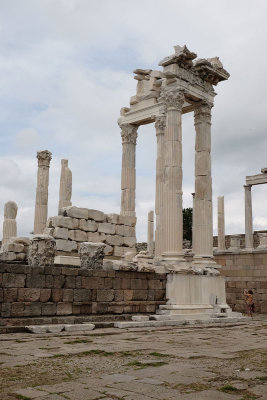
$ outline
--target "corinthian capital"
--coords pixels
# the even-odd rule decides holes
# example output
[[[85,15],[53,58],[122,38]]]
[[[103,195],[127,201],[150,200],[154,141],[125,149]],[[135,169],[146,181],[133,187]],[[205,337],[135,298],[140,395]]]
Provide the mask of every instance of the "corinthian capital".
[[[213,107],[213,103],[207,101],[203,101],[195,107],[194,110],[195,121],[200,121],[204,120],[212,118],[211,117],[211,108]]]
[[[164,98],[167,109],[171,109],[169,108],[175,109],[181,111],[184,103],[185,97],[183,91],[179,90],[174,90],[172,91],[166,91],[164,94]]]
[[[130,124],[121,124],[120,126],[121,130],[122,144],[127,143],[131,143],[135,145],[136,145],[137,136],[137,132],[138,126]]]
[[[37,152],[38,166],[44,166],[48,167],[50,166],[50,162],[52,158],[52,153],[47,150],[43,150],[45,151],[41,151]]]
[[[155,121],[156,135],[164,134],[164,132],[166,125],[166,117],[165,115],[161,115],[157,117],[156,117]]]

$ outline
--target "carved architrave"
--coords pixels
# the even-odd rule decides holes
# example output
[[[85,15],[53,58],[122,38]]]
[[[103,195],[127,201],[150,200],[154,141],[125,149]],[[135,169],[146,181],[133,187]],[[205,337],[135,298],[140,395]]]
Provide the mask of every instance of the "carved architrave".
[[[164,101],[167,109],[175,109],[181,111],[185,100],[184,92],[180,90],[175,90],[171,91],[166,91],[163,96]]]
[[[164,134],[165,129],[166,125],[166,117],[165,115],[161,115],[157,117],[156,117],[155,121],[156,135],[159,135]]]
[[[204,122],[210,123],[211,117],[211,110],[213,106],[213,103],[206,101],[202,101],[201,103],[194,108],[194,112],[195,124],[199,123]]]
[[[121,124],[120,126],[121,130],[122,144],[129,143],[136,145],[137,137],[137,131],[138,127],[137,125],[129,124]]]
[[[50,162],[52,158],[52,153],[47,150],[43,150],[45,151],[41,151],[37,152],[38,166],[44,166],[48,167],[50,166]]]

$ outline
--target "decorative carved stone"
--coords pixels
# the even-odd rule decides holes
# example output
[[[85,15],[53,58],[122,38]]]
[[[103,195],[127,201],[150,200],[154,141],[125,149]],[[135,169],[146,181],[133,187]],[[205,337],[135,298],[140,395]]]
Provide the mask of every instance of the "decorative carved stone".
[[[124,124],[120,125],[121,130],[122,144],[127,143],[131,143],[135,145],[136,145],[137,137],[137,132],[138,126],[130,124]]]
[[[48,167],[50,166],[50,162],[52,158],[52,153],[47,150],[43,150],[45,151],[39,151],[37,152],[38,166],[39,167],[45,166]]]
[[[29,250],[28,257],[28,264],[31,266],[51,266],[54,264],[54,260],[56,249],[56,241],[52,236],[41,234],[38,235],[34,235],[30,240]]]
[[[183,91],[179,90],[176,90],[172,91],[165,91],[164,95],[164,99],[167,109],[175,109],[179,111],[181,111],[185,100],[185,97]]]
[[[13,237],[17,236],[17,226],[16,219],[18,207],[16,203],[12,201],[10,201],[5,204],[4,211],[3,233],[3,237],[2,244],[4,244],[8,242],[11,237]]]
[[[157,117],[156,117],[155,121],[156,135],[164,134],[164,132],[166,125],[166,117],[165,115],[161,115]]]
[[[81,266],[82,268],[91,269],[102,269],[103,267],[103,261],[105,253],[104,253],[106,245],[102,243],[84,242],[80,244],[80,246],[79,253],[81,262]]]
[[[62,159],[61,162],[61,175],[60,180],[59,201],[59,210],[64,207],[67,207],[72,205],[71,199],[72,193],[72,173],[70,169],[68,167],[68,160],[66,159]]]

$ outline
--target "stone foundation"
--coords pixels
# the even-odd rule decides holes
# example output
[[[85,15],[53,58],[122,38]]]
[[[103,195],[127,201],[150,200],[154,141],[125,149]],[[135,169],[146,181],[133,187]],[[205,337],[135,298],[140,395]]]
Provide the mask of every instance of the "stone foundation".
[[[145,313],[154,313],[160,304],[165,304],[166,274],[159,274],[152,272],[89,270],[60,265],[43,267],[33,267],[20,263],[0,263],[0,281],[1,285],[0,292],[1,325],[5,325],[5,318],[45,317],[70,315]]]

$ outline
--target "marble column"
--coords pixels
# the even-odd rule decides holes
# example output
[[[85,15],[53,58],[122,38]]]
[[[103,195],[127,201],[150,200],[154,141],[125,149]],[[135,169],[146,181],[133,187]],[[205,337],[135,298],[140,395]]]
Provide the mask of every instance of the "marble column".
[[[183,221],[182,198],[182,127],[181,123],[182,109],[184,101],[184,95],[182,91],[177,90],[164,93],[164,98],[166,109],[166,122],[164,146],[165,147],[164,168],[164,179],[163,210],[162,233],[164,240],[162,250],[162,254],[165,259],[183,259]]]
[[[194,213],[195,207],[194,203],[195,197],[195,193],[191,193],[192,195],[193,208],[192,215],[192,243],[191,248],[192,246],[192,251],[194,254]]]
[[[36,197],[35,207],[34,230],[34,234],[42,234],[46,225],[48,209],[48,194],[49,176],[49,172],[50,162],[52,158],[52,154],[49,151],[45,150],[37,152],[38,166],[37,180]]]
[[[152,211],[148,212],[148,220],[147,239],[147,250],[148,256],[153,257],[154,253],[154,213],[155,212]]]
[[[17,212],[18,208],[16,203],[12,201],[9,201],[5,204],[4,209],[4,214],[3,231],[3,235],[2,244],[4,244],[8,242],[11,237],[16,237],[17,235],[17,225],[16,220]]]
[[[67,207],[72,205],[71,199],[72,191],[72,173],[70,169],[68,167],[68,160],[66,159],[62,159],[61,162],[61,173],[60,182],[59,199],[59,203],[58,210],[59,210],[64,207]]]
[[[162,230],[163,208],[163,187],[164,183],[163,179],[164,163],[164,135],[166,123],[166,116],[162,115],[157,117],[155,123],[156,132],[157,140],[157,150],[156,173],[156,184],[155,207],[156,220],[155,241],[155,257],[160,258],[162,254],[162,250],[163,242],[164,238]]]
[[[121,129],[122,145],[122,162],[121,185],[121,214],[128,216],[136,216],[135,210],[136,184],[136,150],[137,132],[138,126],[130,124],[120,124]]]
[[[246,248],[251,249],[253,248],[253,227],[252,206],[251,185],[244,185],[245,197],[245,244]]]
[[[205,102],[203,102],[194,109],[194,119],[196,135],[195,146],[195,188],[194,211],[194,259],[197,263],[202,260],[207,261],[213,259],[213,226],[212,203],[212,189],[211,166],[211,109],[213,105]]]
[[[218,225],[218,249],[219,251],[223,251],[226,249],[225,244],[225,225],[224,206],[224,196],[218,196],[217,201],[217,205]]]

